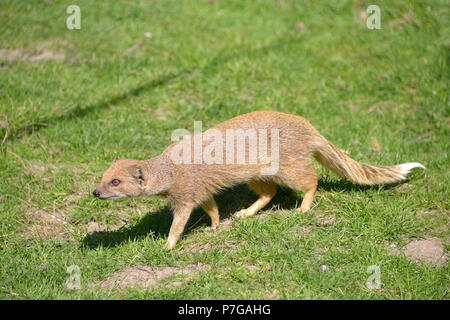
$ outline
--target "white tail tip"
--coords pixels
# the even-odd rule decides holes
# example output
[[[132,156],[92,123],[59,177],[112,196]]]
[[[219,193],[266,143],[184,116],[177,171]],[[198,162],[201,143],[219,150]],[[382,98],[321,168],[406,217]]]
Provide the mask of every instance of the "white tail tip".
[[[404,175],[406,175],[409,173],[411,169],[416,168],[421,168],[425,170],[427,168],[421,164],[416,162],[411,162],[413,163],[408,163],[397,165],[397,167],[402,171],[400,172]]]

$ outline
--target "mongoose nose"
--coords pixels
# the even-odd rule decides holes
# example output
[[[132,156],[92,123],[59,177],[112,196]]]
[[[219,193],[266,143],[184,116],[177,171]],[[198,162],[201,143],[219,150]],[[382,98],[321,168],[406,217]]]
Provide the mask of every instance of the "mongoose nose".
[[[100,192],[96,189],[93,191],[93,195],[96,197],[99,197],[100,196]]]

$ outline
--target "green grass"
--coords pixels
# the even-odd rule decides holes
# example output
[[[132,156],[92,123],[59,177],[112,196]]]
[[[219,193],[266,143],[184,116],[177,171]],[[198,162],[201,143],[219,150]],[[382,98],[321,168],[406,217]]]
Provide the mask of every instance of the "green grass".
[[[381,9],[381,30],[369,30],[359,17],[372,1],[164,1],[1,1],[0,10],[0,76],[0,218],[0,298],[71,299],[213,299],[448,299],[449,268],[410,262],[404,257],[389,254],[389,244],[405,245],[412,239],[433,236],[443,239],[448,253],[449,198],[449,60],[450,54],[449,7],[446,1],[377,1]],[[265,219],[233,220],[232,228],[209,232],[200,231],[210,222],[201,210],[196,210],[184,235],[173,252],[162,249],[172,220],[166,199],[140,198],[107,202],[95,200],[90,194],[114,156],[143,159],[156,156],[169,144],[172,131],[179,128],[193,129],[193,120],[201,120],[205,129],[239,114],[263,108],[305,116],[323,135],[358,161],[377,164],[392,164],[415,161],[425,164],[427,171],[415,171],[406,184],[397,187],[359,187],[320,168],[319,191],[311,214],[300,214],[297,209],[303,194],[283,189],[262,213]],[[105,289],[89,286],[130,265],[182,267],[199,261],[209,267],[193,275],[169,277],[153,288]],[[243,186],[217,196],[221,214],[230,215],[249,204],[254,196]],[[66,6],[77,3],[81,9],[81,30],[66,29]],[[77,264],[81,271],[81,290],[66,290],[66,267]],[[378,265],[381,271],[381,289],[373,290],[366,288],[367,266]],[[64,53],[63,60],[29,61],[44,50]],[[8,60],[4,50],[22,49],[22,58]],[[37,212],[56,215],[67,222],[64,226],[48,217],[40,220]],[[92,237],[86,228],[95,221],[103,230]],[[326,225],[317,222],[322,215],[334,215],[334,222]],[[184,249],[211,244],[211,249],[202,252]],[[142,45],[127,55],[122,54],[142,40]],[[328,272],[319,272],[320,265],[328,265]],[[152,38],[145,39],[144,32],[152,32]],[[182,282],[178,287],[170,284],[175,280]]]

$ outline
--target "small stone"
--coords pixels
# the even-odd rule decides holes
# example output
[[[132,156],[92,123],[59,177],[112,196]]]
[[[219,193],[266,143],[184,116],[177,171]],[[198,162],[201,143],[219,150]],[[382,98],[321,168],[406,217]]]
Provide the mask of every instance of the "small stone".
[[[319,268],[319,272],[326,272],[328,270],[328,266],[326,265],[321,265]]]

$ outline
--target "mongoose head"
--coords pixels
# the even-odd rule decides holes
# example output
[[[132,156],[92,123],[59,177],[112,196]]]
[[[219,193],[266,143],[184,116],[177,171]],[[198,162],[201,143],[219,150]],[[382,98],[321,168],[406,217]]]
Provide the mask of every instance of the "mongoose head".
[[[141,168],[142,162],[138,160],[126,159],[116,159],[106,171],[103,175],[102,179],[93,193],[94,196],[103,199],[117,199],[127,197],[135,197],[141,195],[143,192],[143,187],[144,179],[142,167]]]

